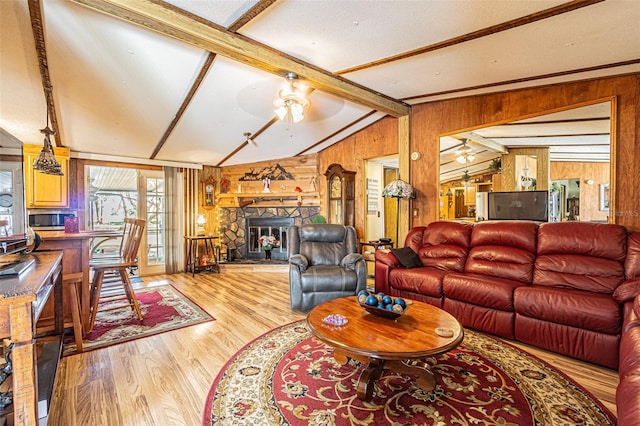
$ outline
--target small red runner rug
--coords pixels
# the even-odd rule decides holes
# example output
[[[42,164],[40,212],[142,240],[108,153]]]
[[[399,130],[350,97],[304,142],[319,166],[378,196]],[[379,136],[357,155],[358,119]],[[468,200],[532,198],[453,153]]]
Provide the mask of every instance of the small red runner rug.
[[[208,395],[203,416],[202,425],[394,425],[503,425],[507,426],[540,425],[615,425],[615,417],[583,388],[545,362],[501,340],[468,330],[461,345],[450,352],[426,359],[436,370],[437,384],[434,390],[425,392],[415,384],[415,378],[385,369],[375,386],[372,401],[364,402],[357,398],[356,383],[365,366],[353,360],[342,366],[333,360],[333,349],[311,336],[303,320],[276,329],[249,343],[226,364],[216,378]]]
[[[140,321],[130,307],[98,312],[94,328],[83,340],[83,351],[88,351],[162,333],[205,322],[215,319],[170,284],[161,286],[138,289],[136,293],[144,318]],[[76,347],[72,333],[65,338],[63,355],[70,355],[76,353]],[[113,301],[108,304],[122,304],[118,301]]]

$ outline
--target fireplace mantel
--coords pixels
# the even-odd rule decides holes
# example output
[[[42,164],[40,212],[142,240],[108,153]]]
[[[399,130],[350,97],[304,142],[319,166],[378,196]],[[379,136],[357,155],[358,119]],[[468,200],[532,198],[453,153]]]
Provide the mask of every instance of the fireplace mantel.
[[[219,206],[225,208],[231,208],[235,207],[242,208],[249,206],[256,207],[264,207],[273,206],[277,207],[284,206],[320,206],[320,201],[319,192],[315,191],[313,192],[277,192],[265,193],[261,192],[253,193],[222,193],[217,196]]]

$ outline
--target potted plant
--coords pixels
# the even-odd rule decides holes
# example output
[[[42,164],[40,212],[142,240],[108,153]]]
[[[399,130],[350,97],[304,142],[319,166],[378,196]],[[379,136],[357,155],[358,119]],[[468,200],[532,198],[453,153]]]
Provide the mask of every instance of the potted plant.
[[[501,171],[501,157],[495,157],[491,162],[489,166],[489,170],[492,171],[500,173]]]

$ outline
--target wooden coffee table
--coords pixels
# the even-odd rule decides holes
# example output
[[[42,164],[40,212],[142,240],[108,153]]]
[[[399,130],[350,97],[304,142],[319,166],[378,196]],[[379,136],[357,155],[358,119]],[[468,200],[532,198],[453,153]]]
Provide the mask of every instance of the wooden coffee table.
[[[384,366],[394,371],[417,376],[417,384],[425,391],[434,390],[436,383],[435,373],[429,364],[420,359],[446,352],[458,346],[463,340],[464,330],[460,323],[450,314],[436,307],[423,302],[413,301],[405,314],[395,320],[379,317],[365,311],[358,303],[355,296],[330,300],[316,307],[307,315],[307,324],[313,335],[334,349],[334,358],[341,366],[347,363],[347,356],[368,365],[361,374],[357,386],[357,395],[362,400],[370,400],[373,394],[374,383],[381,376]],[[323,319],[332,314],[340,314],[348,319],[348,323],[342,327],[324,323]],[[436,329],[447,329],[453,332],[453,336],[445,337],[436,334]]]

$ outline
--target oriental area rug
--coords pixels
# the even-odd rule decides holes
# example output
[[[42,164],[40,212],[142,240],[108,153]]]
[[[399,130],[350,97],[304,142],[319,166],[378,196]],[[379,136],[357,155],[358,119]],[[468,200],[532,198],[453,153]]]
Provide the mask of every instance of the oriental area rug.
[[[83,348],[84,352],[166,332],[209,321],[215,319],[170,284],[136,290],[136,294],[143,314],[143,319],[139,320],[131,308],[127,306],[120,309],[98,312],[93,330],[83,338]],[[72,334],[66,337],[63,352],[64,356],[76,353],[76,345]],[[118,305],[123,302],[115,300],[101,306],[106,307],[110,304]]]
[[[229,360],[215,379],[207,398],[202,425],[436,425],[440,426],[451,425],[616,425],[616,418],[584,389],[543,361],[505,342],[468,330],[459,348],[426,360],[436,367],[437,383],[435,390],[425,392],[414,384],[413,377],[385,370],[375,386],[373,400],[364,403],[356,397],[356,383],[365,366],[352,359],[342,367],[333,360],[333,349],[311,336],[302,320],[271,331],[250,343]]]

